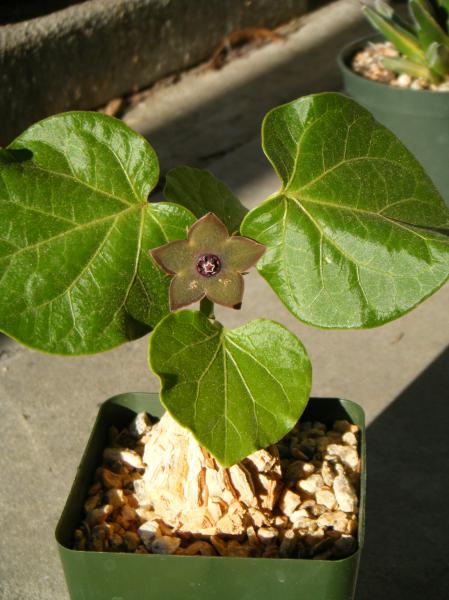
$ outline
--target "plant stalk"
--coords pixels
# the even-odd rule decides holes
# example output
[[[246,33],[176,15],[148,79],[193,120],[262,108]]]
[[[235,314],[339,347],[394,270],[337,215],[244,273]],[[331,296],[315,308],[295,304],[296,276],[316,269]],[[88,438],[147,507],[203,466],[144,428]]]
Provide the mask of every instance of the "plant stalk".
[[[200,312],[202,312],[207,318],[211,319],[215,319],[214,312],[214,305],[209,299],[205,297],[200,302]]]

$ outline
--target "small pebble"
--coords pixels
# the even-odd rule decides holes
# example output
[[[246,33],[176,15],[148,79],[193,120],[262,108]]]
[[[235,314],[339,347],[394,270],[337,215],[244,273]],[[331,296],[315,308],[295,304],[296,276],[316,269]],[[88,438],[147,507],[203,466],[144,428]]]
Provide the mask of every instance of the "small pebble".
[[[241,544],[235,540],[231,540],[227,545],[227,556],[240,557],[248,557],[250,554],[250,548],[246,545]]]
[[[124,536],[124,542],[125,546],[128,551],[134,551],[139,546],[140,542],[140,538],[138,534],[134,532],[130,531],[127,531]]]
[[[350,431],[348,431],[343,434],[341,439],[343,443],[347,445],[356,447],[357,445],[357,439],[354,433]]]
[[[322,477],[318,474],[313,474],[306,479],[304,479],[299,481],[298,486],[299,489],[311,495],[315,494],[324,484]]]
[[[105,496],[108,503],[112,505],[114,508],[118,508],[122,506],[126,502],[125,497],[123,490],[115,488],[112,488],[107,491]]]
[[[332,460],[332,457],[338,457],[343,464],[347,466],[354,471],[358,469],[359,465],[359,458],[357,450],[354,448],[349,446],[334,444],[330,444],[327,449],[327,454],[325,458]]]
[[[267,544],[271,542],[277,538],[279,534],[278,530],[276,528],[272,527],[260,527],[257,533],[259,539],[262,543]]]
[[[317,526],[321,528],[333,528],[335,531],[346,532],[348,523],[347,517],[345,513],[341,511],[328,511],[319,516],[317,520]]]
[[[152,425],[151,420],[149,416],[146,412],[142,412],[137,414],[133,421],[131,423],[128,428],[129,433],[137,440],[144,435],[151,429]]]
[[[144,466],[141,456],[136,452],[131,450],[127,450],[122,448],[106,448],[103,453],[103,456],[106,461],[114,463],[115,462],[122,463],[129,466],[133,468],[143,468]]]
[[[100,476],[102,484],[103,482],[104,487],[108,489],[113,488],[121,488],[123,484],[123,480],[122,476],[117,474],[106,468],[102,468],[100,471]]]
[[[293,529],[290,529],[285,532],[281,542],[279,549],[279,557],[288,557],[292,555],[295,549],[297,542],[297,535]]]
[[[87,513],[91,511],[99,505],[101,501],[101,493],[98,493],[94,495],[89,497],[84,504],[84,509]]]
[[[336,499],[334,494],[329,490],[322,489],[317,491],[316,495],[316,499],[317,503],[324,506],[331,511],[335,507],[336,503]]]
[[[182,553],[183,555],[192,556],[196,555],[207,556],[216,556],[216,552],[211,544],[205,541],[196,541],[191,544],[186,548],[181,550],[179,547],[176,554]]]
[[[152,542],[162,535],[161,530],[159,524],[155,521],[148,521],[140,526],[137,531],[142,541],[147,548],[151,549]]]
[[[108,516],[112,513],[114,509],[112,505],[108,504],[98,508],[96,508],[90,511],[86,514],[86,521],[91,527],[97,524],[104,522]]]
[[[332,464],[328,461],[327,460],[323,460],[321,467],[321,475],[323,479],[324,484],[329,487],[332,487],[333,481],[335,476],[334,471]]]
[[[297,494],[288,489],[286,489],[282,494],[279,500],[279,507],[284,514],[288,516],[291,515],[301,502],[301,497]]]
[[[396,80],[396,85],[401,88],[406,88],[410,87],[412,82],[412,78],[408,75],[404,73],[398,76]]]
[[[357,496],[341,465],[337,465],[338,474],[333,483],[333,489],[337,503],[340,509],[345,512],[352,513],[356,511],[358,500]]]
[[[156,554],[173,554],[179,547],[181,543],[181,539],[176,537],[162,536],[155,539],[152,544],[151,547],[152,552]]]
[[[124,519],[128,521],[132,521],[137,519],[137,515],[136,510],[127,504],[124,504],[121,509],[121,514],[123,518]]]
[[[336,432],[345,433],[347,432],[358,433],[359,429],[359,427],[355,424],[353,424],[345,420],[338,420],[334,422],[333,428]]]

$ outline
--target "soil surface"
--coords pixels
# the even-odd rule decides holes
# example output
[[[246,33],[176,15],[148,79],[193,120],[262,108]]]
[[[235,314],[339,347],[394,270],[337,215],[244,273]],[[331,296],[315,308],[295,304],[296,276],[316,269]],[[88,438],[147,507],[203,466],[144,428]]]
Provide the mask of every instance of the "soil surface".
[[[400,57],[399,53],[391,42],[385,42],[377,43],[369,42],[368,46],[355,54],[352,60],[352,69],[360,75],[366,78],[396,87],[418,90],[428,90],[445,92],[449,92],[449,78],[441,83],[437,84],[433,84],[427,80],[422,78],[414,78],[406,74],[397,74],[383,66],[382,59],[386,57]]]
[[[280,558],[340,559],[352,554],[357,549],[358,495],[360,475],[359,436],[358,427],[346,421],[336,421],[330,430],[321,422],[301,422],[278,444],[256,452],[237,465],[225,470],[184,430],[167,415],[155,424],[146,413],[140,413],[127,429],[120,432],[112,427],[109,433],[109,445],[104,451],[102,464],[97,470],[84,507],[84,518],[74,535],[74,549],[82,550],[164,554]],[[145,460],[152,461],[148,467]]]

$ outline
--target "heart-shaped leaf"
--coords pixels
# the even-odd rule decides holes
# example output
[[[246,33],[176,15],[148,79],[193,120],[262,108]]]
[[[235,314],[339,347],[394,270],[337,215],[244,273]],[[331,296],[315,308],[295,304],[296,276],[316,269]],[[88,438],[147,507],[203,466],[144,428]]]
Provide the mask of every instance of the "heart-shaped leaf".
[[[173,417],[182,425],[190,430],[201,444],[212,453],[223,466],[230,466],[256,450],[277,442],[294,426],[306,406],[311,388],[311,366],[304,347],[298,339],[280,324],[265,319],[255,320],[235,330],[228,330],[216,321],[211,321],[200,312],[181,311],[169,315],[160,322],[151,335],[149,355],[151,369],[159,376],[162,385],[161,401]]]
[[[118,120],[97,113],[75,112],[51,117],[31,127],[0,154],[0,329],[22,343],[48,352],[76,354],[104,351],[148,332],[168,311],[168,278],[155,266],[147,251],[176,238],[185,238],[187,229],[194,221],[193,215],[182,207],[166,203],[148,204],[147,198],[158,179],[158,161],[152,148],[144,139]]]
[[[393,134],[374,120],[370,113],[348,98],[334,92],[306,97],[275,109],[268,114],[263,124],[263,147],[283,183],[282,190],[248,213],[242,224],[241,233],[266,245],[267,251],[258,264],[258,269],[291,312],[302,321],[321,327],[336,328],[356,328],[377,326],[401,316],[439,288],[449,278],[449,212],[432,183],[414,157]]]
[[[211,173],[200,169],[183,166],[172,169],[167,173],[164,191],[165,198],[170,201],[175,202],[189,209],[193,214],[199,218],[210,212],[215,213],[223,222],[230,233],[238,231],[241,222],[247,210],[225,184]]]

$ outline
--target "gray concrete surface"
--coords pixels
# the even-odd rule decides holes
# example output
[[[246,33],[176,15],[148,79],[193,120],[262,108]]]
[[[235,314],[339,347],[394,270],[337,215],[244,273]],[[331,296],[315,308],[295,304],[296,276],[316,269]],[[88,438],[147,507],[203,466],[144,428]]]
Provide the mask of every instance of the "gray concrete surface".
[[[163,172],[176,165],[183,164],[205,167],[237,149],[250,140],[258,137],[263,116],[274,106],[308,93],[339,88],[341,79],[335,61],[336,53],[345,45],[356,38],[367,34],[370,30],[368,23],[361,17],[358,0],[343,3],[336,3],[301,19],[298,29],[283,40],[266,46],[233,61],[222,70],[201,69],[183,75],[179,83],[158,91],[126,114],[124,121],[148,138],[158,154]]]
[[[259,316],[276,319],[291,328],[307,346],[314,366],[313,394],[347,397],[360,403],[366,410],[368,421],[368,500],[366,541],[356,600],[420,600],[424,597],[443,599],[447,594],[447,550],[449,446],[447,435],[449,420],[449,285],[412,313],[382,328],[364,331],[324,331],[301,324],[288,314],[265,282],[254,272],[246,280],[247,290],[242,312],[220,309],[217,316],[229,327]],[[100,403],[110,396],[125,391],[156,391],[157,381],[147,370],[146,338],[101,355],[72,358],[54,357],[33,352],[3,338],[0,343],[0,414],[2,449],[0,456],[0,600],[64,600],[68,598],[52,535]],[[251,109],[258,111],[301,94],[339,85],[332,59],[342,37],[363,33],[356,0],[341,0],[321,10],[296,34],[289,61],[287,45],[261,49],[215,73],[199,75],[193,82],[187,77],[176,88],[151,97],[126,118],[138,128],[155,134],[163,168],[177,161],[206,165],[238,194],[249,208],[278,188],[277,179],[260,150],[259,127]],[[221,147],[222,157],[201,158],[210,135]],[[247,82],[254,81],[263,86],[263,104]],[[321,36],[315,46],[307,35],[308,27]],[[167,94],[172,94],[172,113],[162,117],[167,107]],[[246,106],[240,110],[228,99],[230,95]],[[212,78],[215,86],[221,86],[211,100]],[[231,123],[233,114],[240,119],[238,126]],[[201,111],[210,116],[201,124]],[[172,126],[175,117],[183,128]],[[284,60],[275,60],[284,51]],[[324,65],[320,79],[318,66]]]
[[[31,123],[55,112],[96,107],[119,95],[147,86],[164,76],[185,69],[209,57],[221,40],[231,32],[250,27],[272,27],[304,13],[308,0],[194,0],[89,0],[42,17],[0,28],[0,114],[3,118],[0,133],[0,144],[6,144]]]

